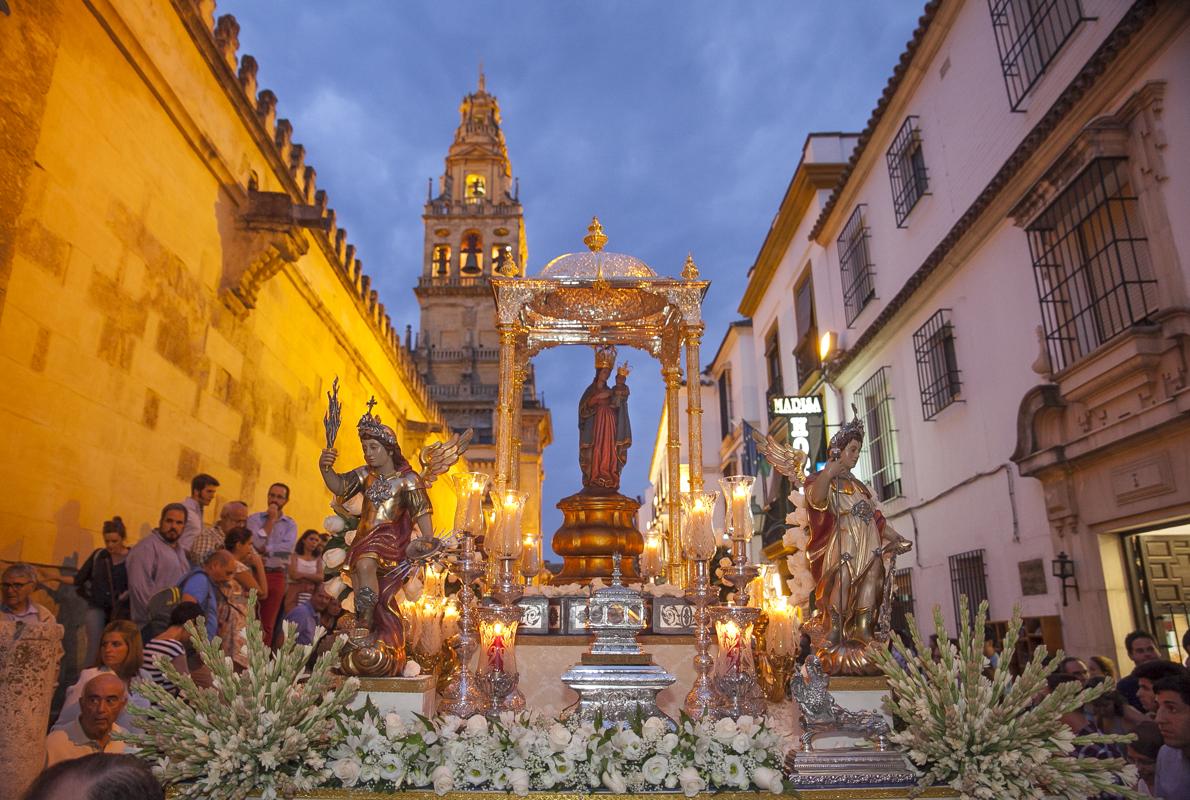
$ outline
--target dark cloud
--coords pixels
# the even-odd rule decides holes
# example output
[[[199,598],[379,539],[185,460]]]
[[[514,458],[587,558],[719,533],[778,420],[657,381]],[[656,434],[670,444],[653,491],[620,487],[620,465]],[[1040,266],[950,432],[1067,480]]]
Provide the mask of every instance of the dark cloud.
[[[662,273],[677,274],[689,250],[713,284],[707,300],[704,360],[710,358],[735,310],[747,276],[810,130],[860,130],[922,11],[920,2],[791,2],[787,0],[587,3],[541,0],[512,3],[366,0],[316,4],[261,0],[220,0],[218,13],[234,13],[241,24],[241,51],[258,57],[260,85],[279,94],[278,116],[289,117],[312,165],[399,329],[416,322],[417,306],[411,290],[421,269],[422,211],[427,177],[439,175],[458,120],[457,104],[475,85],[479,61],[484,62],[489,88],[501,101],[505,133],[525,208],[531,273],[558,254],[579,249],[590,215],[599,214],[610,236],[609,249],[634,254]],[[536,375],[554,414],[555,443],[547,452],[543,528],[551,532],[561,521],[552,503],[578,489],[575,408],[578,393],[571,351],[540,355]],[[627,495],[643,493],[662,395],[659,373],[643,354],[632,354],[632,417],[636,441],[621,490]]]

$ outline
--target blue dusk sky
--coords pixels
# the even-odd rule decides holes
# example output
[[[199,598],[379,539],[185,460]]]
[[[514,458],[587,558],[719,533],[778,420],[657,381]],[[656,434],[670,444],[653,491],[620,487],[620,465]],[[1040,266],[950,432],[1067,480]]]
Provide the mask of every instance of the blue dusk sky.
[[[289,118],[311,164],[398,329],[417,324],[418,308],[412,289],[422,269],[422,214],[428,178],[440,176],[463,96],[475,89],[481,60],[490,92],[500,100],[505,135],[525,212],[530,275],[558,254],[579,250],[591,215],[599,215],[609,237],[608,250],[635,255],[662,274],[677,275],[689,250],[712,285],[705,302],[704,365],[712,357],[738,306],[747,277],[810,131],[860,131],[923,11],[921,1],[720,0],[579,2],[548,0],[497,3],[474,0],[345,0],[336,4],[271,0],[219,0],[217,14],[234,13],[240,24],[240,51],[259,60],[259,85],[278,94],[278,116]],[[562,521],[554,503],[581,488],[577,462],[576,400],[590,379],[590,355],[562,347],[536,358],[537,382],[553,414],[555,442],[546,450],[543,525],[547,537]],[[643,352],[624,351],[633,366],[630,407],[634,440],[620,490],[628,496],[643,495],[663,394],[658,368]]]

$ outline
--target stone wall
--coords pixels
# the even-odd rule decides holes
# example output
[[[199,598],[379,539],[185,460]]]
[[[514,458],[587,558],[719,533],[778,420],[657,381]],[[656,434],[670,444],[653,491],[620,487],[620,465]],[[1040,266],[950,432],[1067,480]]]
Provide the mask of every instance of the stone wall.
[[[344,469],[362,462],[353,424],[373,393],[381,416],[396,427],[407,454],[441,436],[444,426],[356,255],[285,120],[276,119],[276,96],[255,86],[256,61],[236,54],[237,25],[230,16],[215,21],[211,0],[177,0],[173,4],[114,1],[16,3],[11,17],[0,17],[0,430],[0,481],[0,559],[23,559],[49,565],[76,566],[99,543],[102,520],[120,513],[134,542],[154,525],[161,505],[187,496],[190,476],[208,471],[221,481],[214,509],[235,498],[262,509],[269,482],[284,481],[293,488],[289,511],[302,527],[315,527],[327,512],[328,499],[316,468],[327,388],[333,375],[341,378],[344,426],[339,441]],[[444,480],[433,490],[438,528],[448,525],[454,499]]]

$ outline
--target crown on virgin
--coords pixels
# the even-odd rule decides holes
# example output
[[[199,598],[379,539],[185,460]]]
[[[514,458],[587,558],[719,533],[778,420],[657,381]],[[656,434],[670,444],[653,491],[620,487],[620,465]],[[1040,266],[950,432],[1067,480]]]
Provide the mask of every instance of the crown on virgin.
[[[859,416],[856,406],[852,403],[853,419],[849,422],[844,423],[841,427],[831,438],[828,447],[832,450],[837,448],[841,450],[848,438],[853,434],[857,434],[861,440],[865,437],[865,428],[863,420]]]
[[[358,435],[360,439],[374,439],[390,447],[395,445],[395,433],[393,429],[381,423],[379,415],[372,415],[372,407],[376,404],[374,398],[369,401],[367,410],[361,417],[357,426]]]
[[[617,353],[616,348],[611,345],[604,345],[597,348],[595,352],[595,365],[597,369],[605,368],[610,369],[614,367]]]

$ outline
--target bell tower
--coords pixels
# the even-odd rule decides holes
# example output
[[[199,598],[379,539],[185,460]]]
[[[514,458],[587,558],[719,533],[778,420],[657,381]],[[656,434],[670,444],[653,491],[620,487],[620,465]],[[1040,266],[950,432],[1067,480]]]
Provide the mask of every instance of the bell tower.
[[[523,268],[527,255],[522,205],[501,126],[500,108],[496,97],[487,92],[485,76],[480,70],[477,90],[464,97],[459,109],[461,119],[445,158],[445,169],[435,185],[432,178],[424,209],[423,267],[415,292],[420,308],[420,324],[412,351],[420,373],[453,429],[475,428],[475,437],[466,457],[477,470],[495,474],[495,415],[499,374],[495,305],[489,282],[490,277]],[[536,391],[532,369],[525,378],[520,446],[520,488],[531,493],[524,518],[525,530],[539,531],[543,450],[552,438],[550,415]]]

